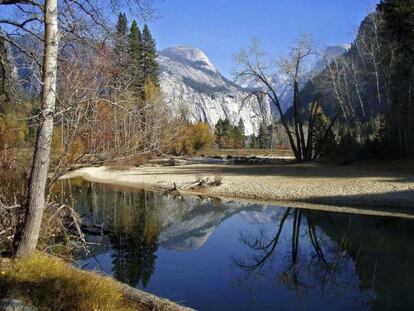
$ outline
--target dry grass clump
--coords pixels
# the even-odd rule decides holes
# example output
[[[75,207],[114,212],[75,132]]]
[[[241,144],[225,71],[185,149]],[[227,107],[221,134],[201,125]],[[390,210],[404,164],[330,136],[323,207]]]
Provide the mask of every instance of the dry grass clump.
[[[133,167],[138,167],[148,162],[149,159],[147,155],[133,155],[135,156],[130,156],[120,159],[118,159],[114,161],[108,165],[108,168],[112,170],[127,170]]]
[[[119,285],[111,279],[92,272],[87,272],[79,270],[59,259],[38,253],[31,256],[13,261],[2,268],[0,265],[0,298],[8,297],[21,300],[28,304],[36,306],[38,311],[45,310],[77,310],[81,311],[100,310],[141,310],[139,306],[125,300],[121,289]]]

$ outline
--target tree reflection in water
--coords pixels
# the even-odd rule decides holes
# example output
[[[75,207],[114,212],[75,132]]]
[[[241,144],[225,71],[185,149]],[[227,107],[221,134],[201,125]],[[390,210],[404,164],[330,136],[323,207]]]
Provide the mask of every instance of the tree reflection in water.
[[[314,221],[313,211],[307,210],[287,208],[280,218],[275,233],[269,238],[266,231],[262,226],[256,233],[246,233],[240,232],[240,241],[250,249],[249,255],[242,257],[232,257],[232,263],[243,272],[242,276],[237,280],[239,284],[247,286],[249,280],[253,279],[253,294],[259,278],[277,274],[281,283],[296,291],[300,296],[311,289],[316,289],[321,292],[333,293],[353,286],[358,277],[355,273],[349,273],[349,263],[351,259],[347,253],[345,236],[339,245],[330,239],[317,228]]]
[[[136,287],[141,280],[144,289],[154,271],[156,256],[155,254],[158,249],[158,238],[160,231],[154,212],[155,208],[149,208],[149,206],[154,207],[155,199],[152,194],[145,191],[137,198],[133,192],[123,192],[116,193],[120,196],[115,198],[115,210],[114,210],[116,221],[113,223],[118,225],[114,226],[109,234],[111,244],[113,251],[112,255],[113,271],[115,278],[130,285]]]
[[[57,189],[62,201],[76,203],[77,210],[89,227],[103,226],[105,233],[101,244],[107,239],[110,245],[112,262],[112,272],[115,278],[132,286],[137,287],[140,281],[145,289],[155,269],[156,253],[158,249],[158,239],[161,231],[161,227],[156,214],[163,203],[155,193],[142,190],[133,190],[94,183],[89,183],[76,179],[60,184],[62,188]],[[101,250],[98,245],[92,253],[99,254]]]
[[[71,203],[67,197],[72,197],[83,220],[90,225],[104,225],[105,231],[100,245],[93,247],[92,252],[102,261],[102,265],[98,264],[91,258],[83,258],[83,262],[89,262],[88,267],[111,273],[120,280],[139,287],[148,285],[158,261],[158,272],[168,269],[174,273],[176,265],[182,268],[174,280],[192,280],[188,287],[198,287],[199,291],[207,290],[210,283],[201,280],[210,278],[212,269],[220,269],[220,275],[213,278],[224,288],[228,281],[237,278],[243,286],[243,290],[231,288],[232,297],[246,297],[245,289],[256,291],[262,302],[272,299],[290,301],[292,294],[298,293],[307,306],[342,303],[343,309],[366,309],[389,310],[404,309],[413,305],[414,273],[414,221],[395,218],[367,216],[251,204],[228,200],[220,201],[190,197],[174,198],[153,192],[71,180],[61,184],[57,192],[62,195],[62,204]],[[236,268],[236,274],[228,269],[228,257],[232,254],[238,256],[232,260]],[[164,291],[165,283],[153,283],[148,288]],[[159,255],[168,260],[157,259],[158,244],[163,250]],[[257,230],[251,231],[253,221]],[[213,234],[220,226],[222,230]],[[242,243],[237,242],[238,235]]]

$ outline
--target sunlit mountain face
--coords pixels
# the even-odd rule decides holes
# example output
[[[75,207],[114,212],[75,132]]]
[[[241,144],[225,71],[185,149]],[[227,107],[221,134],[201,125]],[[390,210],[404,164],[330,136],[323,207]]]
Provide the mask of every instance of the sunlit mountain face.
[[[257,132],[261,123],[270,124],[273,118],[271,106],[267,98],[254,96],[246,89],[225,78],[217,69],[203,52],[197,48],[186,46],[178,46],[160,50],[158,58],[161,71],[161,86],[166,102],[173,107],[176,112],[184,110],[188,113],[191,120],[207,122],[213,126],[221,119],[228,118],[235,125],[242,119],[245,126],[245,134],[249,135]]]

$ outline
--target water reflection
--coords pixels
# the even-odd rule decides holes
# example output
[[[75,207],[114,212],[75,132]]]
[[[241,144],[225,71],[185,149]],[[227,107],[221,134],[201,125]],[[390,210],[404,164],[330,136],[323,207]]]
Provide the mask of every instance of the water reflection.
[[[324,232],[319,229],[313,211],[287,208],[278,218],[273,234],[269,235],[269,231],[261,227],[255,232],[240,232],[239,241],[247,247],[246,255],[232,258],[233,264],[243,272],[238,281],[242,286],[255,285],[250,290],[254,294],[255,287],[262,277],[267,278],[278,278],[281,284],[295,291],[300,298],[307,294],[337,296],[352,295],[355,290],[360,290],[359,296],[351,303],[354,309],[364,309],[372,298],[373,292],[358,288],[360,284],[358,277],[354,272],[354,263],[348,253],[345,240],[341,240],[340,244],[328,238]],[[247,282],[253,277],[254,282]]]
[[[93,183],[89,183],[76,179],[62,183],[57,191],[61,194],[60,200],[75,202],[78,211],[84,220],[87,231],[92,234],[91,228],[102,228],[105,233],[104,239],[98,242],[111,247],[112,271],[115,278],[132,286],[138,286],[140,281],[145,288],[148,283],[155,268],[156,254],[158,247],[158,241],[161,230],[157,215],[157,208],[161,206],[157,196],[153,193],[144,191],[140,192],[130,191],[123,189],[111,189],[111,187]],[[94,254],[105,251],[105,248],[94,248]],[[99,229],[95,233],[100,234]]]
[[[287,208],[283,214],[279,216],[272,230],[260,228],[254,232],[241,231],[239,240],[245,247],[247,253],[242,256],[232,258],[233,265],[243,272],[238,279],[240,285],[253,284],[252,293],[261,278],[278,277],[281,283],[296,291],[299,298],[314,293],[339,297],[349,294],[354,300],[352,305],[353,309],[394,310],[410,310],[414,304],[414,297],[412,293],[414,286],[414,270],[413,266],[414,250],[412,246],[414,241],[414,225],[412,221],[392,218],[360,216],[337,213],[320,212]],[[247,283],[250,278],[253,282]]]
[[[154,196],[149,193],[145,193],[141,196],[137,197],[133,192],[128,192],[119,197],[115,196],[114,209],[115,213],[113,226],[109,225],[109,232],[108,234],[113,252],[111,256],[114,276],[119,280],[136,287],[141,280],[144,288],[146,287],[155,268],[156,252],[158,248],[158,239],[160,232],[160,228],[154,213],[156,209],[154,208],[149,209],[148,206],[156,206]],[[137,209],[133,206],[142,206],[142,209]]]
[[[56,192],[62,201],[73,200],[88,228],[97,230],[89,239],[100,244],[93,249],[94,256],[81,260],[90,269],[98,269],[114,275],[118,279],[129,284],[168,298],[186,302],[190,306],[203,310],[241,310],[245,309],[266,310],[277,308],[287,310],[331,310],[334,305],[337,310],[362,310],[407,309],[414,305],[414,299],[411,294],[414,287],[414,269],[412,264],[414,257],[414,223],[405,220],[314,211],[194,197],[175,197],[142,190],[135,190],[85,182],[80,180],[62,182]],[[103,228],[103,236],[98,228]]]

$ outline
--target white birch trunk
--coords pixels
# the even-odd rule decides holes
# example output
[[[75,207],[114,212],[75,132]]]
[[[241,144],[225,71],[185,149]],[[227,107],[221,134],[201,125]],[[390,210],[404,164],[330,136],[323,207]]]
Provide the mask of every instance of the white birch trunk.
[[[45,204],[45,191],[50,159],[51,144],[53,133],[53,119],[55,110],[56,92],[57,62],[59,41],[57,0],[45,0],[44,14],[45,30],[44,54],[42,84],[41,109],[40,124],[37,132],[37,136],[29,185],[28,200],[28,207],[21,239],[15,256],[20,257],[29,255],[35,250],[39,236]]]

